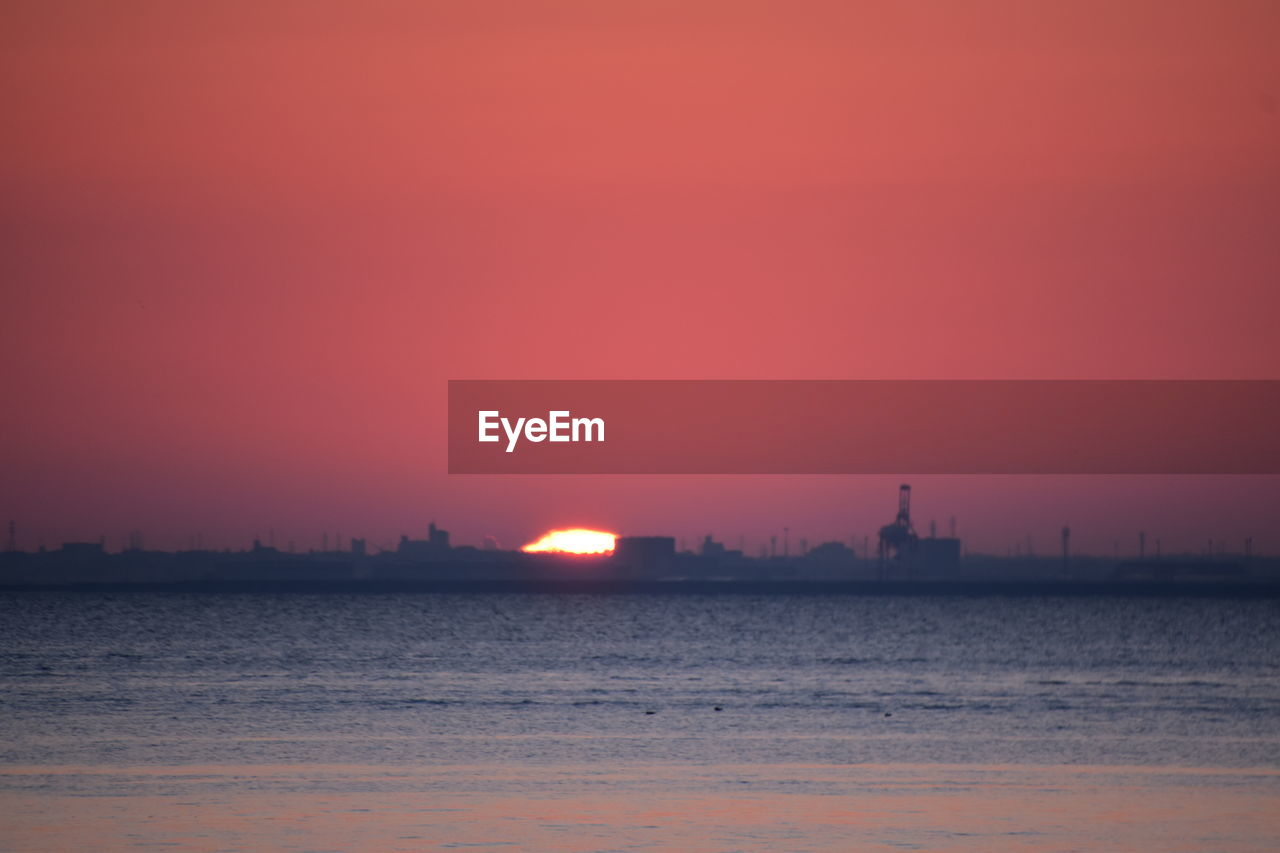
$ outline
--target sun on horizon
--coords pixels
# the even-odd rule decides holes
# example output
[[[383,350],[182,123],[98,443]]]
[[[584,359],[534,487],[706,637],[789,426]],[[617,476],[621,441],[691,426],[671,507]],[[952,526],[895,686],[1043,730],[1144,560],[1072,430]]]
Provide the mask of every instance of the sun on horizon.
[[[578,528],[549,531],[540,538],[523,546],[521,550],[530,553],[606,554],[615,550],[616,534],[608,532]]]

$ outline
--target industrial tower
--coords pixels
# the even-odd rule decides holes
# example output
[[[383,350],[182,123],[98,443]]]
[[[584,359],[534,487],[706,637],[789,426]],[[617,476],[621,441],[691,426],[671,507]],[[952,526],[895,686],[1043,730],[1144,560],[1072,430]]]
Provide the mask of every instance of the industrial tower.
[[[882,561],[891,556],[896,559],[903,559],[915,549],[918,539],[910,518],[910,485],[903,483],[900,487],[898,512],[895,521],[882,527],[879,532],[879,548]]]

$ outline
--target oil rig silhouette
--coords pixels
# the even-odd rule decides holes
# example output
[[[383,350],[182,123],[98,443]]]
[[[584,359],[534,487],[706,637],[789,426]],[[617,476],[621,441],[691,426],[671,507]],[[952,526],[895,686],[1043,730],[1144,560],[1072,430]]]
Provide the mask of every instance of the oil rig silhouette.
[[[880,528],[878,538],[878,552],[880,572],[882,577],[891,571],[896,574],[917,576],[943,570],[958,565],[960,558],[960,539],[955,536],[953,518],[951,536],[937,538],[935,526],[930,523],[930,536],[923,538],[915,532],[910,513],[911,485],[901,484],[899,491],[898,511],[894,521]]]

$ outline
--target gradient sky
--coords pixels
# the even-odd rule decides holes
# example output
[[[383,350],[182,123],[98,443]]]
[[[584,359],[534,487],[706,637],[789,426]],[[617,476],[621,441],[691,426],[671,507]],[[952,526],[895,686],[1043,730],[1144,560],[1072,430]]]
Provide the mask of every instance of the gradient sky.
[[[23,547],[143,530],[149,547],[185,546],[197,530],[208,544],[242,546],[256,533],[315,547],[325,529],[386,544],[434,519],[470,543],[489,533],[514,546],[555,525],[761,541],[785,525],[811,541],[866,533],[893,518],[896,477],[449,477],[445,472],[445,381],[451,378],[1279,378],[1280,238],[1280,3],[1261,2],[528,2],[10,2],[0,7],[0,92],[6,117],[0,171],[2,235],[0,514],[17,521]],[[1280,482],[1275,478],[913,478],[921,522],[954,514],[972,547],[999,550],[1029,534],[1047,551],[1065,521],[1083,548],[1133,548],[1140,527],[1174,547],[1254,534],[1261,549],[1280,552]]]

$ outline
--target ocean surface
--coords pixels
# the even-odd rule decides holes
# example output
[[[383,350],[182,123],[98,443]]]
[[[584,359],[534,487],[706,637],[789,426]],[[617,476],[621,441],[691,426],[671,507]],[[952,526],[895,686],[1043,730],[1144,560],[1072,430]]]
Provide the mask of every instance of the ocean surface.
[[[976,850],[1280,850],[1280,602],[1199,598],[476,594],[110,594],[25,592],[0,595],[0,849],[391,850],[754,850],[953,849]]]

